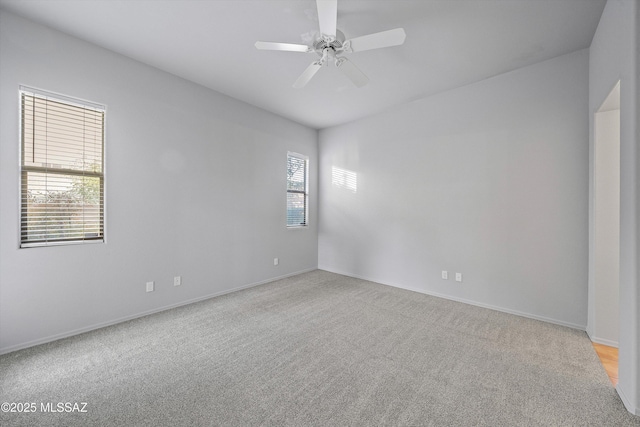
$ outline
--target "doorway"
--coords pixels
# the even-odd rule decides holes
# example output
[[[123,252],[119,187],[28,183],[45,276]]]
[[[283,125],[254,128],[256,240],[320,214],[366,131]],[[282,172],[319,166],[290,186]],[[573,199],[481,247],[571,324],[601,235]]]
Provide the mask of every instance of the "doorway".
[[[590,251],[592,258],[590,269],[591,276],[590,297],[590,310],[588,330],[592,342],[617,348],[619,336],[619,262],[620,232],[620,82],[618,82],[594,115],[593,195],[592,210],[593,225],[591,230],[592,236],[590,240],[592,246]]]

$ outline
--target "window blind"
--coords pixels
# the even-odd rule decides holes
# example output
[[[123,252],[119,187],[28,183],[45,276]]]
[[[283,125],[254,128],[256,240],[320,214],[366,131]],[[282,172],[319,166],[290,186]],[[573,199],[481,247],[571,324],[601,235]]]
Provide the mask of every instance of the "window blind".
[[[104,133],[105,111],[104,107],[32,89],[20,87],[21,113],[21,246],[26,247],[104,239]]]
[[[307,226],[308,212],[307,175],[308,161],[306,157],[288,152],[287,161],[287,227]]]

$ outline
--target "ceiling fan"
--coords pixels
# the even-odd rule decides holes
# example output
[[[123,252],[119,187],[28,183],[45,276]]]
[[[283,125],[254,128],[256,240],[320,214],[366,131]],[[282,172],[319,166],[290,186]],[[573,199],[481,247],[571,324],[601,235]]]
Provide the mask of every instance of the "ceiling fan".
[[[320,31],[316,36],[311,46],[297,44],[259,41],[254,44],[256,48],[262,50],[288,51],[305,53],[315,52],[320,58],[309,65],[292,86],[296,88],[303,88],[319,70],[323,66],[328,66],[331,61],[359,88],[367,84],[370,79],[342,54],[400,45],[404,43],[406,35],[403,28],[398,28],[362,36],[347,40],[342,32],[336,28],[337,24],[337,0],[316,0]]]

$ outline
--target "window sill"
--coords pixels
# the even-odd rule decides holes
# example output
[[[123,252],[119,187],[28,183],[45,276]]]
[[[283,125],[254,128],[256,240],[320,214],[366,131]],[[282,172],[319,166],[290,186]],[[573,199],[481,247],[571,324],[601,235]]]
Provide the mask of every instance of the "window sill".
[[[27,243],[21,243],[19,247],[21,249],[31,248],[46,247],[74,246],[79,245],[85,245],[100,244],[105,243],[105,239],[95,239],[91,240],[66,241],[54,242],[49,242]]]

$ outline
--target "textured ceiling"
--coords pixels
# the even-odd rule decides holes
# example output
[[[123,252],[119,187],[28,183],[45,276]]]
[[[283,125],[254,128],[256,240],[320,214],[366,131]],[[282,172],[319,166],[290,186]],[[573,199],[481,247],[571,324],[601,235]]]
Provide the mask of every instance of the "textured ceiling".
[[[333,66],[321,69],[304,89],[293,89],[292,84],[308,65],[317,59],[316,53],[260,51],[253,46],[256,40],[307,44],[318,28],[315,0],[29,0],[0,0],[1,8],[96,44],[314,128],[322,128],[347,122],[449,89],[464,85],[577,50],[589,47],[606,0],[339,0],[337,25],[347,39],[403,26],[407,35],[405,45],[349,54],[348,58],[370,78],[368,86],[357,88]]]

